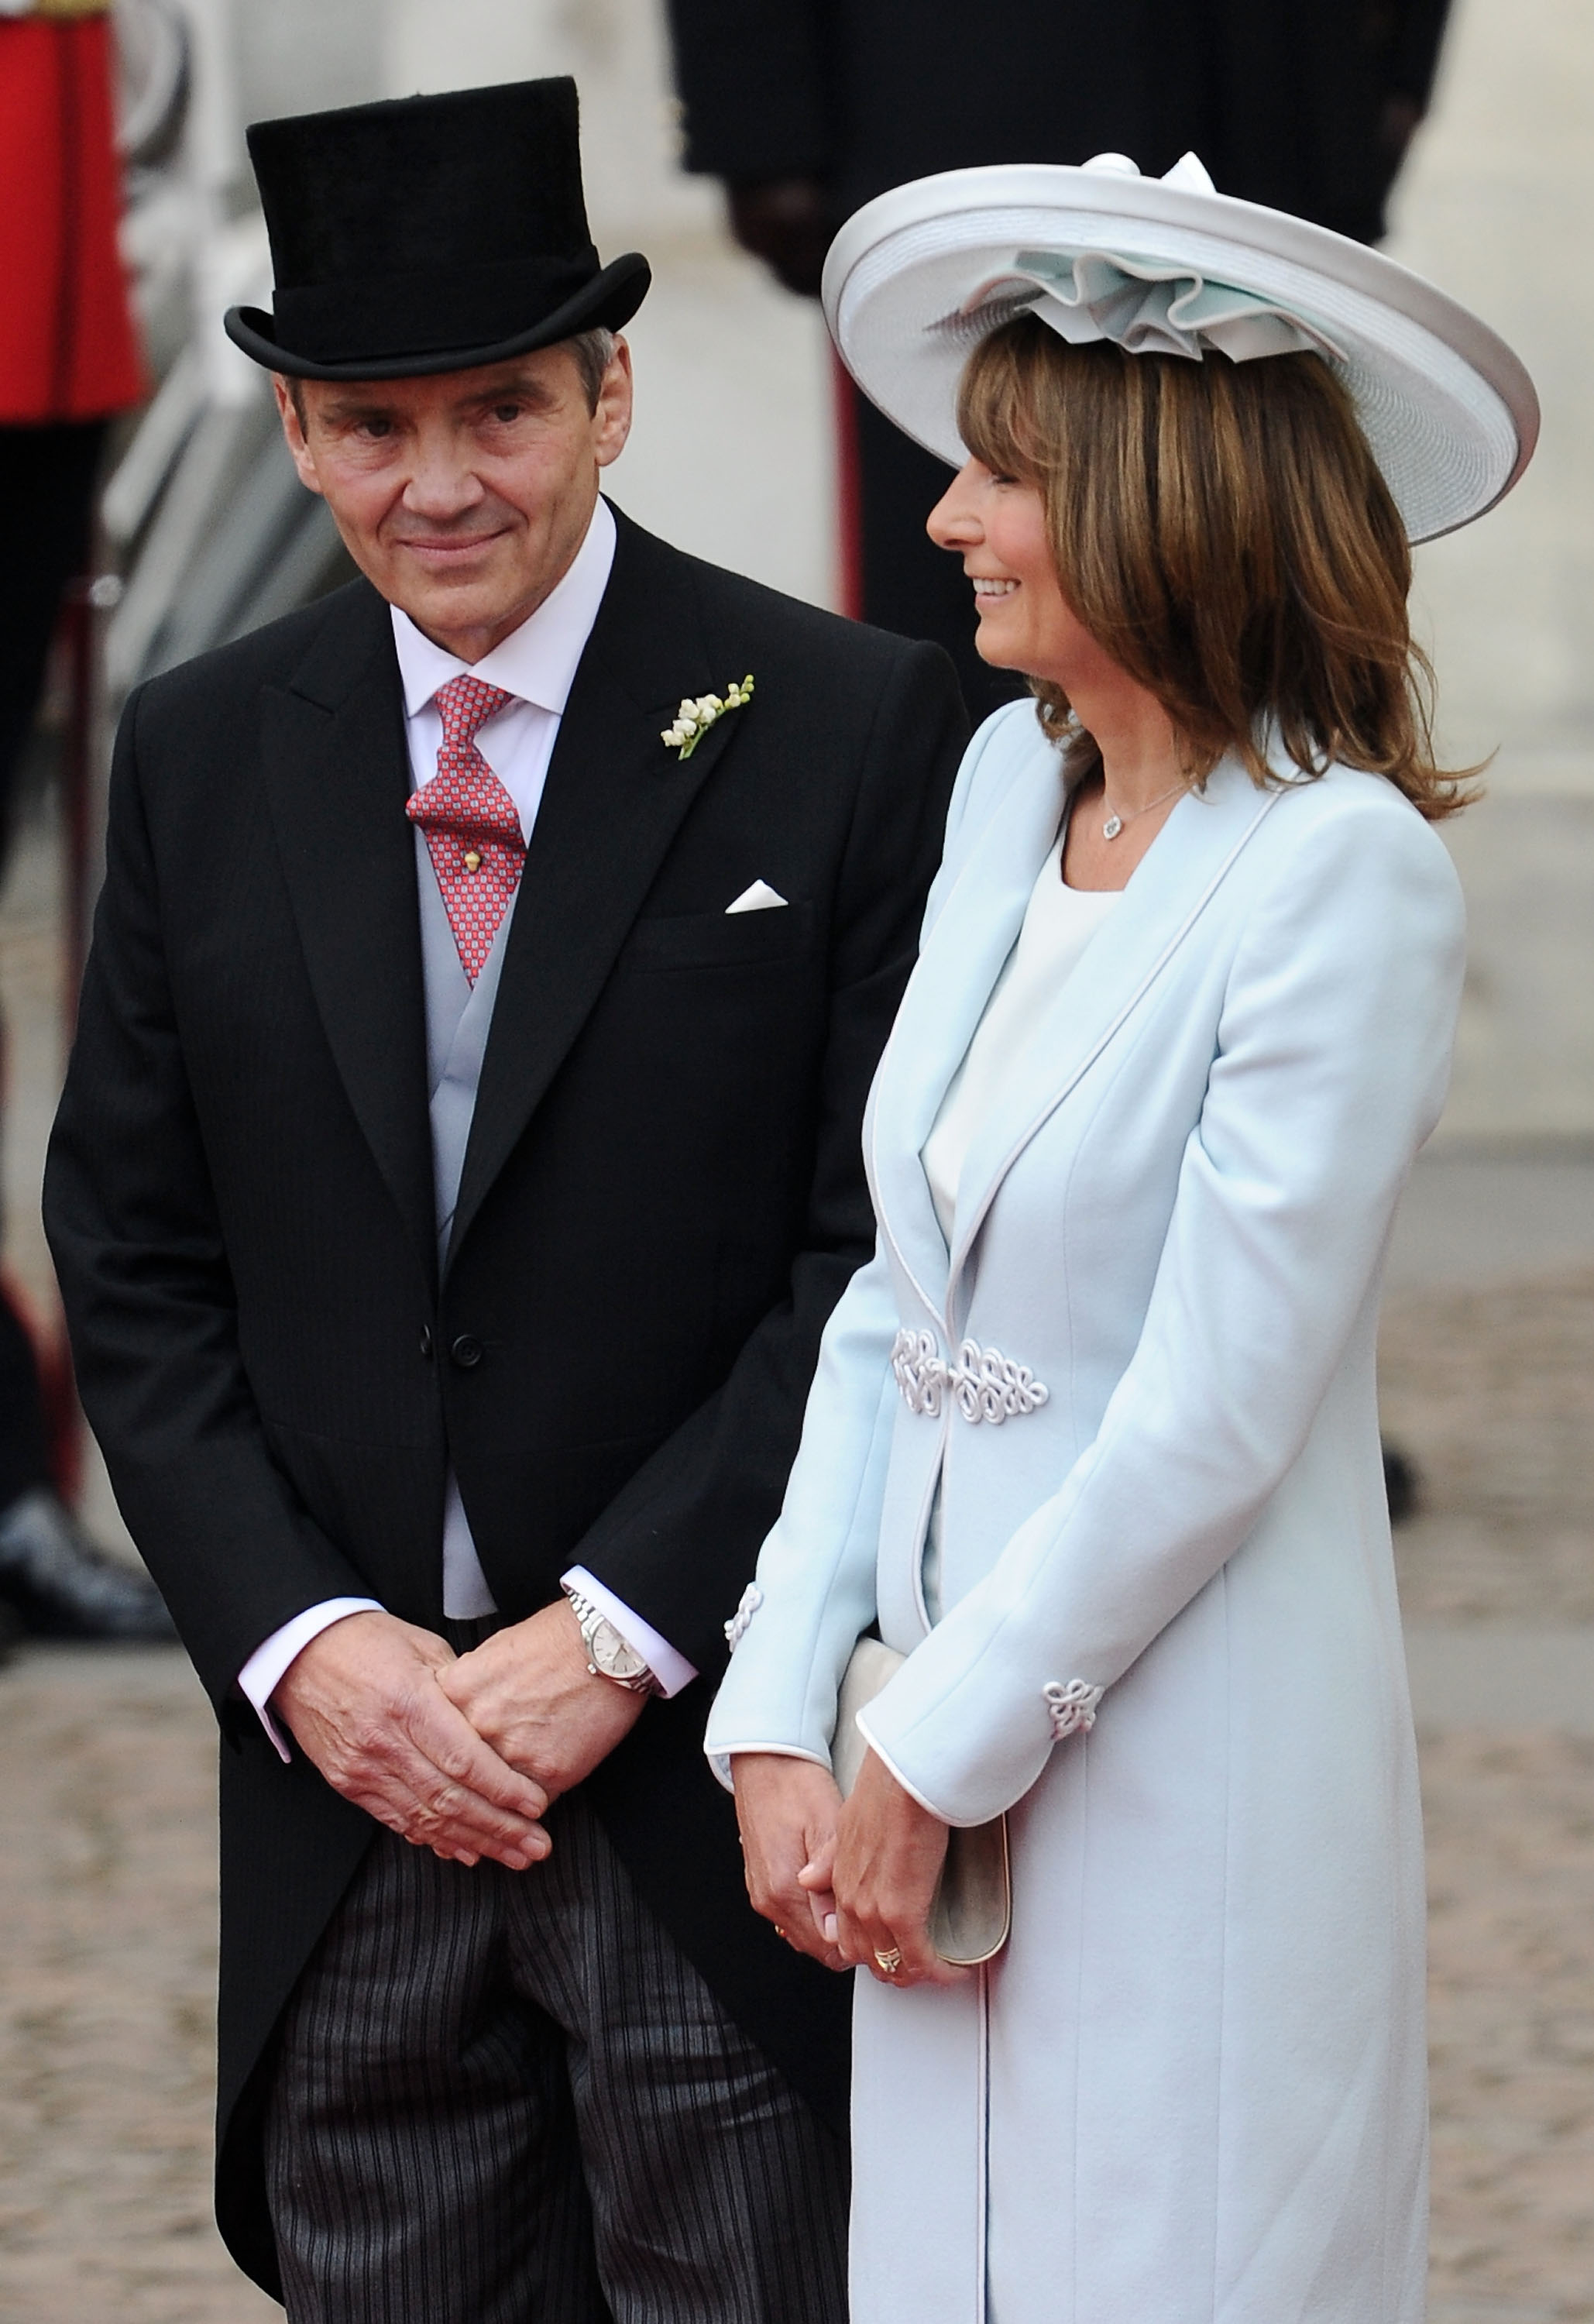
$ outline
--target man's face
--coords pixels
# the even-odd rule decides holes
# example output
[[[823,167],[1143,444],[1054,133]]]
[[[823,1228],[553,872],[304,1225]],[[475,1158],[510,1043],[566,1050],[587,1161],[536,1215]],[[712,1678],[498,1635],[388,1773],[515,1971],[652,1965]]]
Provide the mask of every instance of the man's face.
[[[302,382],[303,425],[285,381],[274,381],[284,432],[302,483],[325,498],[352,558],[385,599],[403,610],[429,638],[469,663],[479,659],[536,610],[567,570],[585,536],[597,494],[599,474],[622,449],[631,421],[630,352],[620,340],[592,410],[576,359],[566,346],[555,346],[481,368],[434,376],[370,383]]]

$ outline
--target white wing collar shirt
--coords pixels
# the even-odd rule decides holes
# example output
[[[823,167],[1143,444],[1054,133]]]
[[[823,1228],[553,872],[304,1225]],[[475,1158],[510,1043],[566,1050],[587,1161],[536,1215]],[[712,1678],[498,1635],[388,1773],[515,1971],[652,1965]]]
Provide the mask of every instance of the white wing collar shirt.
[[[479,730],[475,744],[513,801],[526,843],[531,838],[566,703],[610,576],[617,536],[613,513],[600,497],[584,541],[567,573],[539,607],[483,659],[468,665],[432,641],[396,606],[390,609],[403,693],[411,789],[419,792],[436,776],[444,732],[436,696],[452,678],[466,674],[511,696]],[[421,828],[416,829],[439,1261],[445,1257],[513,905],[511,900],[474,989],[465,973]],[[240,1672],[239,1683],[284,1759],[288,1749],[266,1706],[290,1665],[316,1635],[352,1613],[382,1609],[378,1600],[346,1596],[308,1609],[263,1643]],[[445,1614],[455,1620],[486,1618],[497,1610],[476,1553],[456,1478],[449,1471],[441,1548]],[[563,1578],[594,1601],[649,1664],[665,1693],[674,1694],[697,1674],[693,1665],[585,1568],[576,1567]]]

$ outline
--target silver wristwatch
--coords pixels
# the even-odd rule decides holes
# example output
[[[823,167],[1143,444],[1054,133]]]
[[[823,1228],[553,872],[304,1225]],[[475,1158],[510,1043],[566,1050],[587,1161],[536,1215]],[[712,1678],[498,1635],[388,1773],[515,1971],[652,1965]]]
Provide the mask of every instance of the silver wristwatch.
[[[606,1678],[632,1692],[645,1694],[656,1692],[658,1682],[650,1665],[594,1603],[577,1589],[567,1587],[566,1594],[576,1619],[588,1658],[588,1672]]]

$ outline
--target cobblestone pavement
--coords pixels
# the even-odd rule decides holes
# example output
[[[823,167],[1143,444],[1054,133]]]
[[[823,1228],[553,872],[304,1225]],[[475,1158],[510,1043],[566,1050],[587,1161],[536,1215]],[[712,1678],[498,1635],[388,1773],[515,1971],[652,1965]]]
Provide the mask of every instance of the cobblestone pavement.
[[[1532,1732],[1486,1734],[1459,1730],[1425,1737],[1423,1755],[1430,1889],[1430,2029],[1433,2148],[1431,2324],[1589,2324],[1594,2318],[1594,1738]]]
[[[1490,1706],[1506,1724],[1491,1732],[1457,1724],[1422,1738],[1429,1876],[1433,2154],[1432,2324],[1590,2324],[1594,2317],[1594,1735],[1535,1729],[1536,1704],[1526,1689],[1515,1706]],[[1594,1269],[1573,1267],[1537,1279],[1405,1290],[1387,1302],[1381,1340],[1381,1401],[1387,1428],[1416,1460],[1423,1481],[1423,1511],[1396,1538],[1403,1600],[1408,1617],[1469,1627],[1481,1642],[1502,1622],[1594,1638]],[[1594,1683],[1594,1642],[1584,1663]]]
[[[5,2324],[253,2324],[281,2312],[234,2270],[212,2226],[209,2200],[215,1954],[214,1725],[197,1683],[177,1650],[34,1649],[0,1674],[0,2317]]]
[[[1380,1339],[1380,1402],[1387,1431],[1417,1460],[1423,1480],[1421,1513],[1397,1537],[1403,1604],[1407,1616],[1594,1624],[1594,1267],[1581,1267],[1535,1280],[1405,1291],[1387,1301]]]

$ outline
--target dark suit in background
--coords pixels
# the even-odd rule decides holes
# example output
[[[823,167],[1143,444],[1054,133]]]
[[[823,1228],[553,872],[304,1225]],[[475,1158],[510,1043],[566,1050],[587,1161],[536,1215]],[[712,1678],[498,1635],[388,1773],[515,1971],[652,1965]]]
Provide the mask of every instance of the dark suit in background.
[[[861,204],[890,187],[939,171],[1000,161],[1081,162],[1099,152],[1119,151],[1156,175],[1194,149],[1221,191],[1280,208],[1369,243],[1382,236],[1386,199],[1412,129],[1428,104],[1449,0],[996,0],[974,9],[959,0],[668,0],[688,170],[725,180],[739,235],[795,290],[814,293],[828,235]],[[882,627],[938,641],[953,654],[972,709],[978,717],[1012,689],[974,655],[972,611],[957,561],[928,544],[923,521],[946,484],[946,470],[857,397],[862,616]]]
[[[780,1499],[825,1316],[872,1239],[858,1137],[864,1094],[909,968],[964,727],[940,654],[820,613],[686,557],[622,521],[613,571],[563,718],[511,921],[446,1269],[438,1277],[416,864],[400,682],[387,606],[365,583],[145,686],[127,706],[113,777],[106,880],[47,1186],[47,1216],[89,1410],[121,1499],[224,1725],[219,2218],[239,2263],[271,2289],[279,2282],[262,2171],[262,2117],[281,2012],[378,1829],[299,1756],[283,1768],[234,1681],[260,1640],[307,1606],[351,1593],[439,1631],[444,1480],[452,1462],[493,1599],[511,1623],[558,1600],[560,1574],[579,1561],[697,1665],[704,1681],[646,1712],[582,1788],[639,1891],[738,2024],[834,2125],[845,2115],[848,1986],[781,1945],[746,1907],[733,1811],[702,1757],[703,1724],[733,1613]],[[757,692],[682,761],[659,738],[679,702],[752,672]],[[788,907],[727,916],[725,905],[761,877]]]

